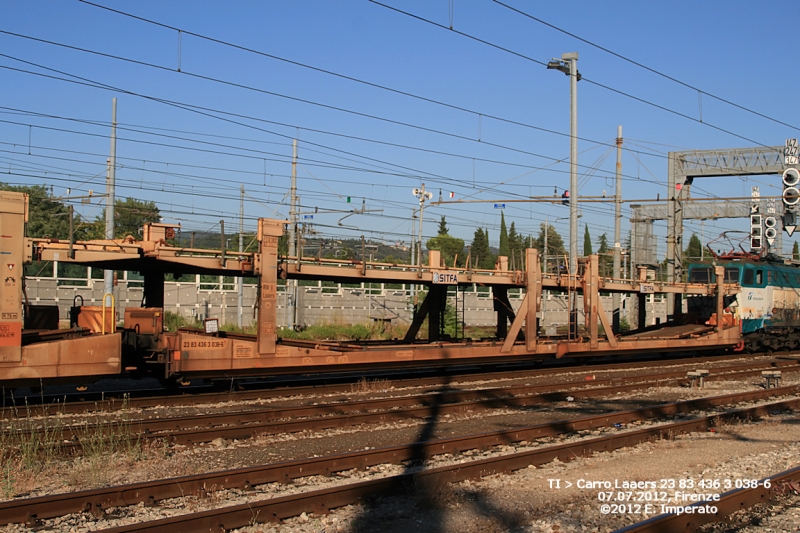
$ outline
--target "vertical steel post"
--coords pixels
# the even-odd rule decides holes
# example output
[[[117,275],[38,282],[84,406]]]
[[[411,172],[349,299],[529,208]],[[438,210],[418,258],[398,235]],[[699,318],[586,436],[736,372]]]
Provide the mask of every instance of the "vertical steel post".
[[[420,216],[419,223],[418,244],[419,248],[417,256],[417,259],[420,266],[422,265],[422,242],[423,228],[424,206],[426,198],[425,184],[422,182],[421,192],[419,196],[420,198]]]
[[[415,226],[416,210],[412,210],[412,215],[410,237],[411,242],[410,243],[411,247],[410,256],[410,263],[412,267],[416,264],[416,253],[415,230]],[[416,284],[410,284],[411,306],[412,313],[414,312],[416,304]]]
[[[570,68],[570,139],[570,201],[569,205],[570,211],[570,273],[575,276],[577,272],[578,208],[578,179],[577,170],[578,166],[577,123],[577,88],[578,74],[577,67],[578,53],[567,53],[562,55],[562,59],[569,62]]]
[[[75,243],[74,234],[74,206],[70,204],[68,208],[69,212],[69,244],[68,257],[73,260],[75,256],[74,251],[74,241]],[[91,275],[88,276],[91,278]]]
[[[717,284],[716,299],[716,317],[717,321],[715,329],[718,335],[722,335],[724,328],[723,320],[724,310],[724,280],[725,270],[724,266],[715,266],[715,275]]]
[[[244,196],[245,192],[244,185],[241,183],[240,198],[239,244],[239,250],[240,254],[243,252],[243,240],[244,218]],[[237,317],[237,324],[240,329],[243,325],[243,277],[239,276],[238,281]],[[239,259],[240,263],[244,257],[240,255]]]
[[[548,244],[549,222],[549,217],[546,217],[545,224],[543,244],[543,273],[548,274]],[[541,324],[546,327],[546,315],[547,297],[549,293],[549,290],[544,290],[544,298],[541,299]]]
[[[297,195],[296,180],[297,154],[297,140],[293,139],[293,150],[290,195],[290,219],[288,253],[288,257],[294,257],[297,253],[296,243],[297,233],[297,203],[296,199]],[[296,315],[296,280],[287,280],[287,319],[287,327],[294,330]]]
[[[105,233],[106,239],[114,239],[115,235],[115,179],[116,157],[116,136],[117,114],[117,99],[112,97],[112,115],[109,164],[106,193],[106,220]],[[113,294],[113,270],[104,270],[104,294]],[[103,305],[106,305],[104,300]]]
[[[226,262],[226,241],[225,236],[224,219],[220,220],[221,234],[221,258],[220,262],[222,268],[225,268]]]
[[[577,68],[578,52],[562,54],[562,60],[569,63],[570,89],[570,201],[569,205],[570,211],[570,276],[577,276],[577,262],[578,254],[577,250],[578,230],[578,182],[577,169],[578,165],[577,126],[577,90],[578,72]],[[570,316],[570,339],[577,338],[577,291],[572,291],[571,295]]]
[[[413,258],[414,256],[412,251],[412,265],[416,264],[418,267],[417,272],[419,277],[421,277],[422,257],[422,234],[423,228],[424,206],[425,201],[432,198],[432,193],[426,192],[424,183],[423,182],[420,189],[414,188],[412,192],[419,200],[419,210],[420,214],[418,239],[416,253],[416,263],[414,263]],[[416,307],[417,301],[416,294],[414,294],[414,304]],[[412,220],[412,237],[413,235],[413,218]]]
[[[618,281],[621,277],[621,223],[622,215],[621,210],[622,164],[622,126],[618,126],[618,131],[616,140],[617,152],[616,171],[615,194],[615,215],[614,238],[613,267],[613,278]],[[620,294],[616,292],[612,294],[612,330],[614,334],[619,333],[620,327]]]

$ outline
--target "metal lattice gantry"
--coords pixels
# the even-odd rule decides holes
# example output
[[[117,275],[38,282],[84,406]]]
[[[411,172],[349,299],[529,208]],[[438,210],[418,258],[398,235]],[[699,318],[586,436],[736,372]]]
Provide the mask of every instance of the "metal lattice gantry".
[[[634,264],[657,264],[656,243],[653,228],[654,221],[668,219],[668,206],[666,202],[655,204],[641,205],[635,204],[631,205],[631,252]],[[682,218],[696,220],[712,220],[726,218],[746,218],[750,216],[752,201],[718,201],[717,202],[685,203],[683,207]]]
[[[682,279],[683,269],[682,259],[683,233],[683,222],[686,212],[684,201],[689,195],[693,178],[706,177],[778,174],[784,171],[784,146],[762,147],[672,152],[668,153],[668,198],[667,219],[668,223],[667,234],[667,267],[668,281],[673,282]],[[667,314],[674,315],[674,302],[669,301]]]

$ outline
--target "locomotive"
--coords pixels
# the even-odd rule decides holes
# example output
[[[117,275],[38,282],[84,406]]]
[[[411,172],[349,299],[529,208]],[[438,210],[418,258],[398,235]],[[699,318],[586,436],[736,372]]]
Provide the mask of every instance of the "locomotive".
[[[692,263],[688,269],[688,282],[693,283],[712,283],[716,281],[714,266],[724,267],[724,283],[733,283],[741,286],[741,291],[734,297],[725,298],[726,311],[740,322],[743,339],[742,347],[746,352],[789,350],[800,348],[800,265],[796,262],[788,262],[782,258],[771,254],[763,256],[747,252],[716,253],[712,252],[714,259],[712,263]],[[697,310],[698,299],[688,299],[690,313]]]

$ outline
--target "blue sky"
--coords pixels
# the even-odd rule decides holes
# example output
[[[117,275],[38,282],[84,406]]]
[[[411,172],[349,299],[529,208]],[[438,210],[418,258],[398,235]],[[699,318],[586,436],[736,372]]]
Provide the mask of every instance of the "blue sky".
[[[153,65],[157,68],[0,33],[0,182],[53,185],[56,196],[104,191],[112,97],[118,98],[117,195],[157,201],[167,221],[179,221],[187,231],[211,229],[223,217],[227,228],[237,228],[240,183],[246,187],[246,229],[253,230],[257,216],[287,216],[292,138],[299,143],[298,186],[303,213],[314,213],[315,230],[326,237],[363,235],[389,242],[409,240],[412,211],[418,206],[411,190],[424,182],[434,195],[454,193],[456,199],[508,200],[563,192],[569,183],[569,79],[536,63],[574,51],[579,53],[578,119],[580,195],[614,194],[614,139],[619,124],[625,139],[623,197],[641,199],[666,196],[667,151],[781,145],[799,130],[724,104],[487,0],[385,1],[389,5],[446,27],[438,27],[366,0],[338,1],[184,2],[96,0],[100,4],[168,26],[159,26],[73,0],[1,3],[0,30]],[[800,7],[796,2],[721,2],[527,2],[508,0],[508,5],[694,87],[790,125],[800,125],[793,90],[798,75],[793,64],[794,34],[780,22],[798,19]],[[446,215],[450,233],[470,243],[476,226],[487,228],[496,246],[501,213],[490,202],[426,207],[424,236],[434,236],[440,215]],[[546,217],[566,239],[568,209],[560,205],[508,203],[504,215],[523,234],[535,234]],[[779,194],[779,176],[701,180],[693,190],[695,196],[749,196],[752,185],[760,185],[763,195]],[[586,223],[595,242],[602,232],[613,238],[613,204],[587,204],[581,207],[580,247]],[[728,229],[748,229],[747,220],[706,221],[703,230],[707,240]],[[349,217],[339,226],[343,213],[329,213],[363,205],[372,213]],[[274,56],[268,57],[192,36],[187,31]],[[594,81],[675,112],[666,111],[600,87]],[[101,211],[97,204],[78,207],[90,219]],[[382,86],[392,91],[327,74],[323,70]],[[509,50],[500,50],[456,33],[465,33]],[[686,236],[701,232],[700,223],[688,223]],[[624,209],[623,235],[629,231],[628,208]],[[77,84],[51,78],[83,79]]]

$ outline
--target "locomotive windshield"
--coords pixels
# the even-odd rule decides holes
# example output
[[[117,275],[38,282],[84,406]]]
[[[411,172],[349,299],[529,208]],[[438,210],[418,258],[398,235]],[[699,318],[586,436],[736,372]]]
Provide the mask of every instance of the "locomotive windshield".
[[[713,267],[701,267],[700,266],[690,268],[689,277],[689,282],[694,283],[715,283],[716,281]],[[740,271],[739,267],[726,267],[724,275],[724,283],[738,283]]]

